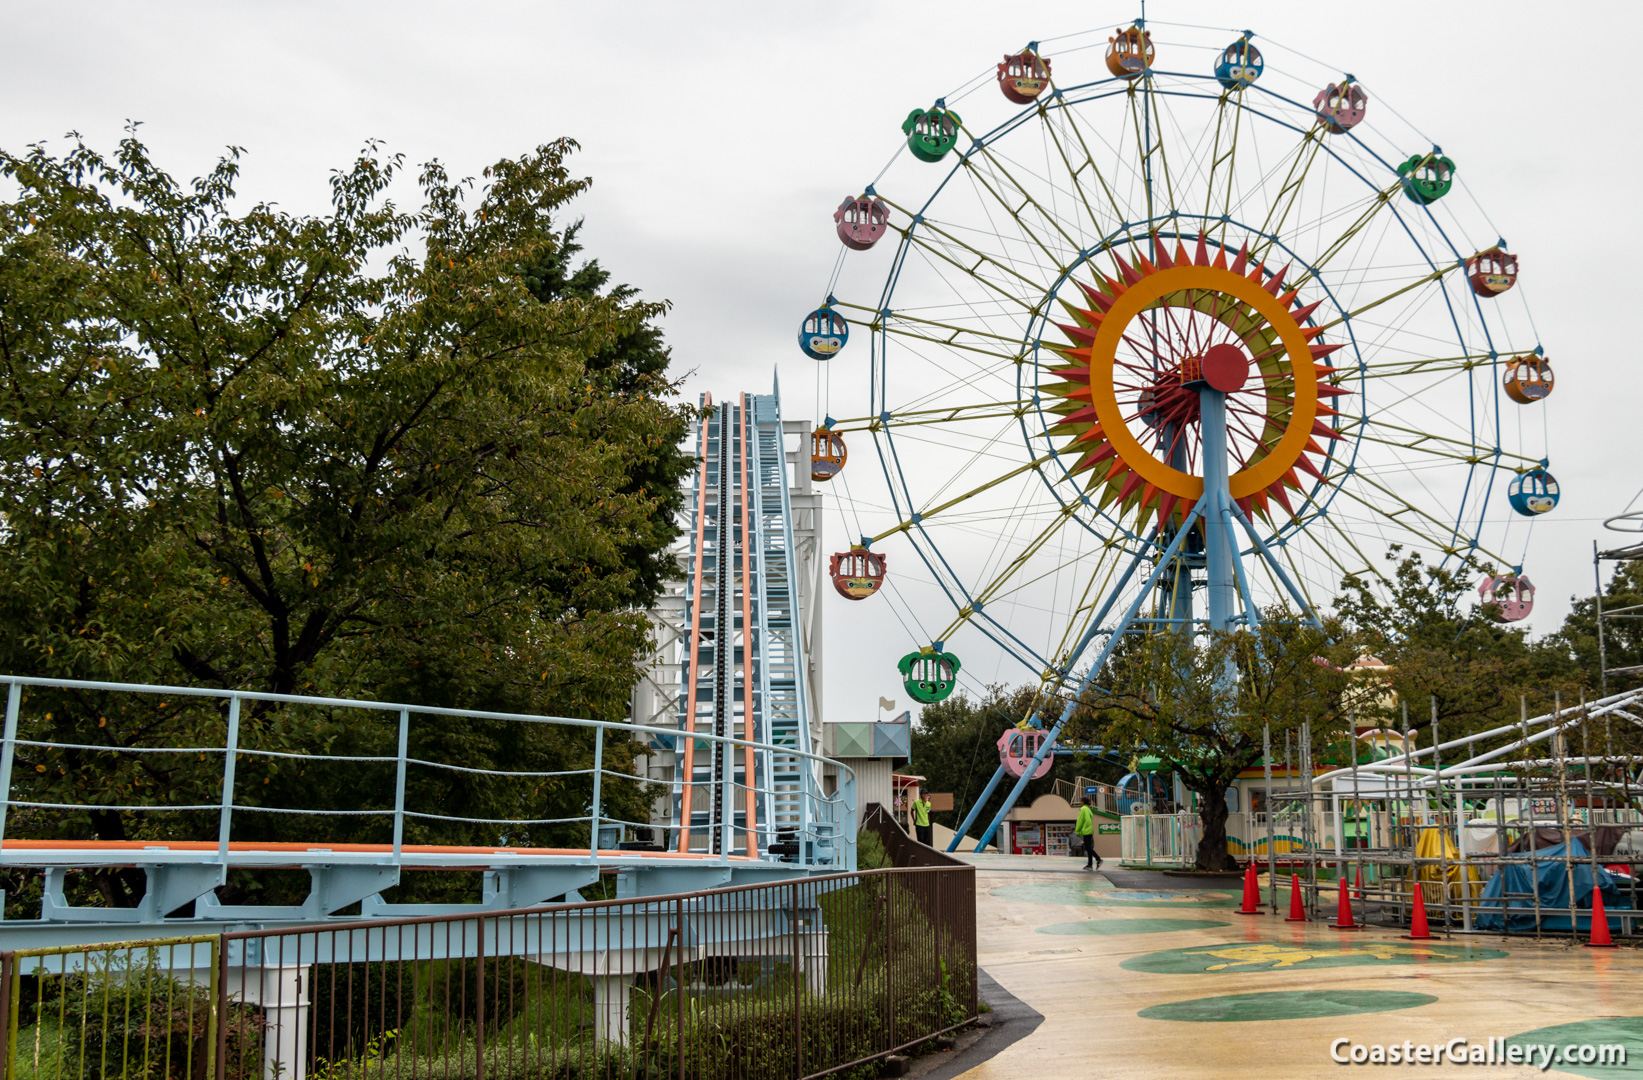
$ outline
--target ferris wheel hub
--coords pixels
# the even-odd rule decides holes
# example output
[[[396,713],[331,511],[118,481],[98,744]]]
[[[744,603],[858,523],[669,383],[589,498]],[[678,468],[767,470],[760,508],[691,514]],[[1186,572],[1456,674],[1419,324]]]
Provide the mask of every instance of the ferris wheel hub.
[[[1210,347],[1198,361],[1203,381],[1209,387],[1223,393],[1234,393],[1243,388],[1250,376],[1250,361],[1244,351],[1231,344],[1221,343]]]

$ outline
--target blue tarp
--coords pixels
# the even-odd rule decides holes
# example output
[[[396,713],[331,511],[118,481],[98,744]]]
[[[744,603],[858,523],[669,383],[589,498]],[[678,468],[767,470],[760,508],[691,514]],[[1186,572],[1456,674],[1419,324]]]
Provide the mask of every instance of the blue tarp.
[[[1484,889],[1474,926],[1482,930],[1505,930],[1533,931],[1535,927],[1534,901],[1529,894],[1537,891],[1541,911],[1540,926],[1548,930],[1570,930],[1569,903],[1570,868],[1563,862],[1565,846],[1561,843],[1535,851],[1536,873],[1532,873],[1528,855],[1511,856],[1512,862],[1499,869]],[[1576,839],[1568,849],[1576,861],[1572,867],[1576,909],[1590,911],[1594,872],[1586,848]],[[1620,931],[1620,921],[1611,913],[1630,909],[1630,899],[1618,889],[1615,877],[1600,866],[1595,871],[1611,930]],[[1590,930],[1590,914],[1577,915],[1579,930]],[[1501,897],[1506,893],[1522,894],[1509,900],[1503,913]],[[1538,875],[1538,890],[1531,889],[1532,879]]]

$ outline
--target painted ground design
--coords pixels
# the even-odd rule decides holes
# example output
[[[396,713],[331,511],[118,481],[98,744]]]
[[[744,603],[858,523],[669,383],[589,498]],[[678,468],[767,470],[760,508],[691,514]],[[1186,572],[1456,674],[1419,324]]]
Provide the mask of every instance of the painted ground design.
[[[1084,935],[1111,936],[1212,929],[1231,925],[1225,922],[1202,919],[1139,918],[1101,919],[1053,924],[1036,928],[1036,933],[1050,935]]]
[[[1360,990],[1314,990],[1255,993],[1207,997],[1157,1005],[1141,1010],[1137,1015],[1144,1019],[1186,1022],[1231,1022],[1292,1020],[1395,1011],[1423,1006],[1439,1000],[1435,995],[1408,992]]]
[[[1618,1044],[1626,1048],[1625,1064],[1606,1066],[1560,1063],[1552,1066],[1552,1075],[1560,1073],[1602,1080],[1618,1080],[1638,1077],[1643,1070],[1643,1017],[1609,1017],[1536,1029],[1506,1038],[1506,1045],[1556,1044],[1562,1046],[1573,1044],[1587,1044],[1598,1046]]]
[[[1068,906],[1108,906],[1134,908],[1213,908],[1235,906],[1235,900],[1230,894],[1219,892],[1156,892],[1103,888],[1087,881],[1068,882],[1038,882],[1002,886],[992,890],[992,895],[1007,900]]]
[[[1303,970],[1337,967],[1430,964],[1447,966],[1453,964],[1502,958],[1508,955],[1505,951],[1465,945],[1433,945],[1425,943],[1377,941],[1344,941],[1333,939],[1316,942],[1288,943],[1233,943],[1168,950],[1129,958],[1120,965],[1125,970],[1163,974],[1213,973],[1276,970]]]

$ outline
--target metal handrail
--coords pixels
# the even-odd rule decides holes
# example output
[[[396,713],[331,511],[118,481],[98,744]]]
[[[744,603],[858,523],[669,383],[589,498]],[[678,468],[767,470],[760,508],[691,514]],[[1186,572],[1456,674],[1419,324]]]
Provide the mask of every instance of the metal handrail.
[[[531,723],[595,729],[594,763],[587,769],[565,771],[561,775],[585,775],[594,781],[589,814],[555,821],[590,823],[590,857],[597,858],[599,825],[619,823],[602,815],[598,779],[607,774],[649,783],[667,783],[604,769],[604,732],[679,737],[682,730],[613,721],[430,706],[381,701],[206,688],[0,675],[0,682],[8,685],[4,731],[0,738],[0,843],[4,842],[8,809],[11,805],[68,809],[112,809],[96,803],[48,804],[12,799],[12,772],[17,745],[63,748],[82,745],[18,739],[22,690],[27,687],[213,699],[230,704],[223,747],[130,748],[115,746],[93,747],[100,752],[161,749],[224,755],[220,804],[196,808],[220,811],[217,858],[202,857],[202,862],[226,861],[234,811],[234,767],[238,756],[265,753],[238,747],[240,703],[250,701],[400,714],[398,754],[351,757],[312,755],[315,759],[368,761],[396,765],[394,804],[392,809],[343,811],[240,806],[241,812],[274,812],[311,816],[375,814],[393,817],[393,861],[401,860],[405,819],[463,821],[469,820],[405,808],[406,768],[411,764],[461,770],[457,766],[411,758],[407,752],[410,715]],[[841,865],[852,868],[856,817],[854,770],[844,764],[800,748],[693,731],[690,738],[807,759],[818,765],[833,764],[841,777],[837,794],[829,796],[809,784],[803,796],[814,808],[795,838],[803,841],[830,840],[846,858]],[[717,861],[729,862],[735,825],[727,818]],[[795,862],[802,866],[816,862],[813,844],[800,842]],[[175,812],[189,807],[159,805],[129,807],[134,812]],[[678,825],[646,825],[667,832],[682,828]],[[509,819],[497,819],[490,824],[520,824]]]

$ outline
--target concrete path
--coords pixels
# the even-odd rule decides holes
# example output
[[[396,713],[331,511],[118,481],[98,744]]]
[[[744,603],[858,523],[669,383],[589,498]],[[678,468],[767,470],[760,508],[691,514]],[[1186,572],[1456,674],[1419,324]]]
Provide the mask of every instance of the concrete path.
[[[1595,1043],[1627,1045],[1629,1063],[1619,1068],[1582,1065],[1475,1065],[1469,1075],[1506,1078],[1544,1076],[1643,1077],[1643,952],[1625,948],[1603,951],[1477,934],[1417,943],[1382,928],[1344,934],[1321,924],[1290,924],[1270,915],[1238,916],[1236,890],[1209,891],[1154,874],[1139,882],[1120,871],[1111,877],[1142,888],[1120,888],[1105,875],[1065,869],[1070,860],[967,855],[978,867],[978,944],[981,966],[998,983],[1045,1018],[1034,1032],[963,1075],[970,1080],[1007,1080],[1309,1077],[1336,1074],[1330,1043],[1341,1037],[1368,1047],[1470,1040],[1458,1052],[1488,1054],[1490,1037],[1537,1044]],[[1396,1077],[1465,1077],[1469,1070],[1459,1063],[1423,1064],[1369,1070],[1369,1075]]]

